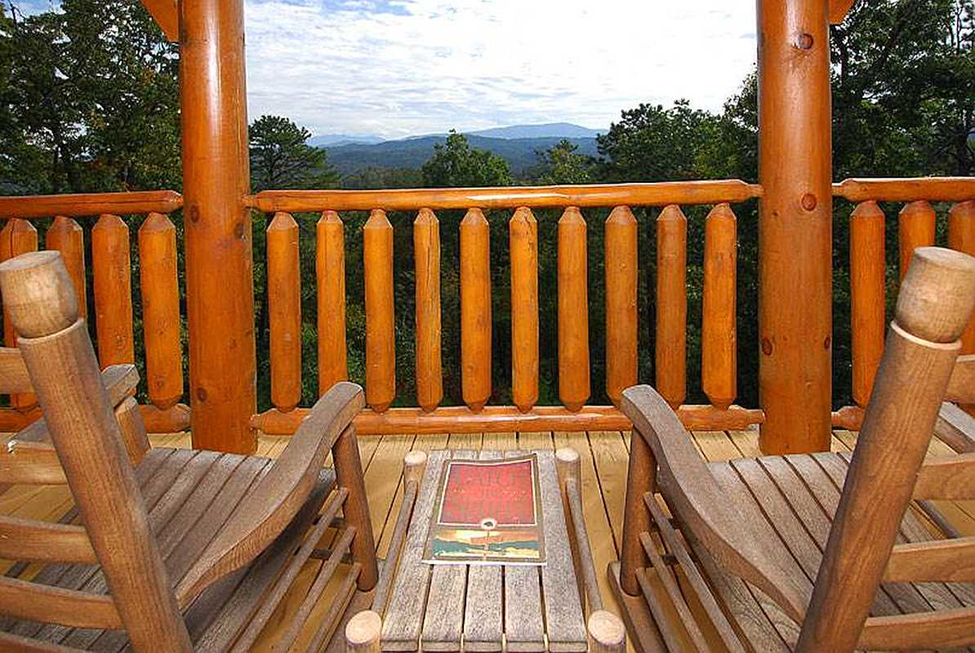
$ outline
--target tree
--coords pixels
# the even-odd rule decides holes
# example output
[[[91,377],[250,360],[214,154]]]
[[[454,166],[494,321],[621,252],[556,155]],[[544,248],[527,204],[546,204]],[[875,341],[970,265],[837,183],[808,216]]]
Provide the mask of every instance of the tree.
[[[251,124],[249,130],[251,180],[253,191],[271,189],[326,188],[335,186],[340,177],[327,162],[326,150],[307,145],[311,134],[306,128],[300,127],[286,117],[263,115]]]
[[[584,184],[592,182],[595,174],[595,163],[591,157],[577,153],[578,146],[563,138],[559,143],[545,151],[538,153],[539,165],[535,175],[540,183],[547,184]]]
[[[621,122],[612,124],[608,132],[597,137],[598,152],[608,159],[603,175],[614,181],[639,181],[688,180],[702,178],[699,159],[702,149],[719,135],[719,118],[709,112],[692,108],[687,100],[679,100],[666,110],[662,105],[641,104],[635,109],[623,111]]]
[[[127,0],[63,0],[58,9],[25,17],[11,4],[0,25],[0,87],[6,128],[0,128],[0,150],[4,152],[0,165],[0,182],[17,193],[98,191],[180,187],[178,95],[176,47],[168,43],[141,4]]]
[[[424,186],[431,187],[503,186],[511,184],[511,173],[507,162],[501,157],[489,151],[472,148],[464,135],[451,130],[444,144],[435,144],[433,155],[421,168]]]

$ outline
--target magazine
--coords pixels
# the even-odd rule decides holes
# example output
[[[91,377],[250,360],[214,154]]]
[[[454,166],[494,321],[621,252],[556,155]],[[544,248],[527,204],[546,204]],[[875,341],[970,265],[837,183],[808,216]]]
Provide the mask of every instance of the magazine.
[[[433,564],[497,564],[545,565],[545,556],[537,455],[528,455],[500,460],[445,460],[431,520],[430,530],[422,562]]]

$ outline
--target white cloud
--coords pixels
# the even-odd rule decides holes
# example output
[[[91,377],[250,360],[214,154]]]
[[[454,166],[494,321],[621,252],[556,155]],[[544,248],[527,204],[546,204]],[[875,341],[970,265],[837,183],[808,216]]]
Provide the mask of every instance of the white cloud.
[[[640,102],[668,103],[686,97],[696,106],[717,110],[752,68],[756,57],[754,0],[603,0],[597,3],[574,0],[310,0],[246,0],[246,16],[249,112],[252,118],[267,113],[286,115],[317,133],[370,133],[390,137],[445,131],[450,128],[469,130],[508,124],[566,121],[602,128]]]

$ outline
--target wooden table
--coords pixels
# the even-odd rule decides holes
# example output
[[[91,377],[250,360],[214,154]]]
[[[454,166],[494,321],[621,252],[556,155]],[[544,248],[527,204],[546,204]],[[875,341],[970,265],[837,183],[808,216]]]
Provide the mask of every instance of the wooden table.
[[[497,459],[521,455],[530,452],[464,451],[437,451],[430,454],[418,493],[382,621],[381,647],[383,651],[438,651],[535,651],[570,652],[587,650],[587,632],[573,552],[559,480],[554,451],[537,451],[547,565],[543,566],[453,565],[431,565],[421,562],[442,468],[447,459]],[[382,614],[383,605],[372,607]]]

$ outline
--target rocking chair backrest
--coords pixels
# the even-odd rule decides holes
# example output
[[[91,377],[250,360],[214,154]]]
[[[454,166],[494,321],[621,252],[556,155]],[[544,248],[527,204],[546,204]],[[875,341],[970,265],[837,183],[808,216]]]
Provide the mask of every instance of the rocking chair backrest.
[[[918,248],[900,290],[896,312],[888,334],[885,350],[824,554],[798,644],[798,651],[871,649],[909,643],[920,647],[943,648],[954,633],[970,633],[975,626],[975,611],[964,609],[932,619],[934,613],[867,619],[896,540],[900,524],[908,508],[961,344],[959,339],[975,307],[975,258],[946,249]],[[971,479],[975,468],[967,468]]]
[[[125,627],[136,650],[189,651],[190,643],[166,570],[149,526],[147,514],[91,344],[84,321],[79,318],[77,301],[65,266],[58,252],[46,251],[23,255],[0,264],[0,284],[6,312],[18,334],[19,348],[93,550],[105,576],[111,597],[45,587],[11,579],[0,579],[0,604],[8,615],[21,618],[65,622],[92,627]]]

